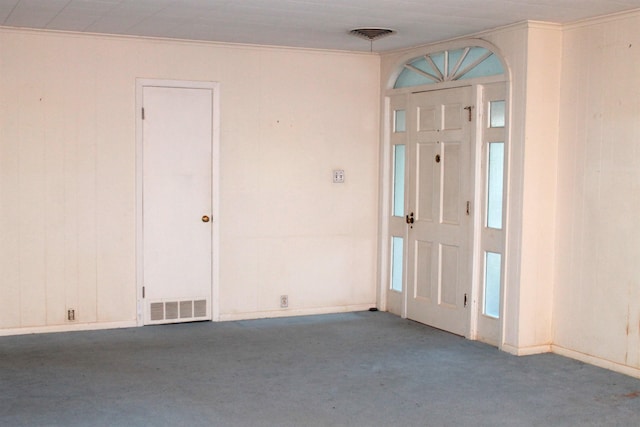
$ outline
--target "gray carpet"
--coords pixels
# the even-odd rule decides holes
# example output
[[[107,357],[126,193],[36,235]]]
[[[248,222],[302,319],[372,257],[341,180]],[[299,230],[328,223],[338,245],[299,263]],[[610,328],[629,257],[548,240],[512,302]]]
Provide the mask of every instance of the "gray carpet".
[[[566,426],[640,426],[640,381],[635,379],[551,354],[516,358],[487,346],[384,313],[365,312],[346,314],[218,323],[197,323],[102,331],[0,337],[0,426]]]

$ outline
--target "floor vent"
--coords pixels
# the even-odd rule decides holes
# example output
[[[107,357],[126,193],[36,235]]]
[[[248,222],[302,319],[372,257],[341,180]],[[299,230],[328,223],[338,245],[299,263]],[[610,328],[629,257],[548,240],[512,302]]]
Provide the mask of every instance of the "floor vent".
[[[150,323],[170,323],[186,321],[203,320],[207,319],[208,304],[206,299],[199,299],[197,300],[189,300],[154,302],[150,302],[149,307],[149,319]]]
[[[178,302],[166,302],[165,305],[165,318],[169,320],[174,320],[178,318],[178,306],[179,308]]]
[[[180,317],[181,319],[194,317],[193,316],[193,302],[191,301],[181,301],[180,304]]]
[[[206,317],[207,309],[207,301],[205,300],[197,300],[195,301],[194,302],[194,317]]]
[[[150,306],[150,319],[151,321],[155,321],[164,320],[164,303],[151,303]]]

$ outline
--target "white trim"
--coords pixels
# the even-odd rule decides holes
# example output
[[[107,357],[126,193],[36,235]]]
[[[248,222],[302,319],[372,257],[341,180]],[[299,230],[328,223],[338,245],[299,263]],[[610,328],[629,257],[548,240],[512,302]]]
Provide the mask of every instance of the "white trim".
[[[388,260],[390,256],[389,239],[389,228],[390,210],[386,208],[391,205],[391,192],[389,186],[385,185],[392,179],[391,174],[391,157],[388,149],[391,145],[390,137],[391,129],[390,125],[391,117],[391,104],[389,96],[385,96],[382,101],[381,123],[382,141],[379,147],[379,156],[380,160],[379,169],[379,197],[378,208],[380,219],[378,226],[378,251],[377,268],[378,272],[377,279],[377,307],[383,311],[387,311],[388,278],[390,274],[390,266]]]
[[[36,35],[40,35],[44,34],[53,36],[79,38],[94,38],[108,40],[122,40],[130,42],[153,42],[162,44],[167,43],[191,46],[207,46],[223,48],[231,47],[235,49],[279,51],[295,51],[304,52],[325,53],[331,55],[344,55],[351,56],[355,55],[370,56],[380,56],[382,52],[375,52],[355,50],[299,47],[280,45],[266,45],[246,43],[183,39],[166,37],[155,37],[151,36],[111,34],[65,30],[43,29],[30,28],[6,26],[0,25],[0,32],[13,33],[31,33]]]
[[[633,9],[631,10],[623,11],[584,19],[565,24],[561,26],[561,30],[571,30],[582,27],[608,23],[624,19],[631,19],[636,18],[640,16],[640,9]]]
[[[142,326],[144,322],[144,311],[142,293],[144,281],[143,272],[143,237],[142,233],[143,215],[142,202],[143,180],[143,131],[143,127],[141,111],[143,106],[143,87],[164,87],[206,89],[212,90],[212,181],[211,185],[212,207],[212,267],[211,278],[212,282],[211,297],[211,314],[213,322],[219,320],[219,277],[220,263],[219,259],[220,249],[220,118],[220,84],[216,82],[191,81],[137,78],[136,83],[136,198],[136,274],[137,326]]]
[[[573,359],[599,367],[640,379],[640,369],[590,355],[566,348],[553,344],[551,347],[551,351],[555,354]]]
[[[525,356],[538,354],[547,353],[551,352],[551,344],[539,345],[535,346],[523,347],[516,347],[509,344],[501,344],[500,350],[504,351],[513,355],[520,356]]]
[[[220,182],[221,178],[220,169],[221,165],[220,160],[221,117],[220,108],[220,83],[212,83],[213,89],[213,108],[212,163],[212,208],[215,215],[212,219],[212,294],[211,311],[212,321],[218,321],[220,314],[219,300],[220,276],[220,220],[221,216],[220,203]]]
[[[315,308],[291,309],[268,311],[261,311],[237,313],[226,313],[220,315],[220,321],[232,321],[271,318],[278,318],[310,315],[329,314],[353,312],[366,311],[371,308],[375,308],[377,304],[359,304],[357,305],[338,306]]]
[[[481,305],[478,299],[481,286],[480,269],[481,263],[482,223],[482,200],[485,192],[482,188],[484,182],[482,172],[483,123],[484,119],[483,98],[483,86],[475,83],[472,87],[473,93],[473,103],[475,110],[472,138],[472,146],[470,150],[472,190],[471,198],[472,208],[472,224],[470,248],[471,270],[470,303],[469,307],[470,315],[468,338],[474,340],[478,340],[478,318]]]
[[[84,323],[77,323],[60,325],[44,326],[0,329],[0,336],[7,336],[33,334],[52,333],[66,332],[89,331],[111,329],[129,328],[138,326],[136,321],[122,321],[120,322],[106,322]]]

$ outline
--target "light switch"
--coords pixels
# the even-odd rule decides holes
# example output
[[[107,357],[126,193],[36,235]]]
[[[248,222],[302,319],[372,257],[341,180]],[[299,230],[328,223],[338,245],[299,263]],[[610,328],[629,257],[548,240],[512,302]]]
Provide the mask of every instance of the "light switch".
[[[344,170],[333,170],[333,183],[344,183],[345,175],[345,174]]]

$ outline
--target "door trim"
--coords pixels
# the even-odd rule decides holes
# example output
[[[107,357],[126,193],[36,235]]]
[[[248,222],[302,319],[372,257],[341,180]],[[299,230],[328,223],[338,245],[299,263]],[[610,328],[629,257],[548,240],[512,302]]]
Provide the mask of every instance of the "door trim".
[[[144,311],[143,288],[144,280],[143,245],[143,125],[142,111],[144,87],[165,87],[176,88],[209,89],[212,93],[212,180],[211,184],[212,198],[212,233],[211,294],[211,313],[213,321],[218,321],[220,317],[219,300],[219,286],[220,210],[220,107],[220,84],[216,82],[191,81],[137,78],[136,83],[135,108],[136,122],[136,252],[136,324],[141,327],[144,323]]]
[[[411,49],[399,56],[391,56],[383,60],[382,85],[380,117],[379,176],[378,272],[376,285],[377,305],[380,310],[391,312],[406,318],[406,285],[401,293],[390,289],[391,255],[390,239],[393,233],[391,224],[393,156],[392,148],[394,144],[392,131],[394,108],[406,108],[409,97],[414,93],[468,86],[473,86],[476,107],[475,111],[476,123],[475,129],[474,174],[476,190],[471,211],[474,216],[472,289],[471,308],[468,339],[486,341],[481,337],[479,322],[481,303],[477,298],[482,284],[482,220],[481,210],[484,195],[478,186],[485,185],[481,165],[483,158],[480,124],[483,118],[482,111],[484,90],[490,86],[503,85],[506,110],[504,174],[503,217],[504,249],[502,263],[502,286],[500,290],[500,316],[498,320],[497,348],[512,353],[511,346],[506,344],[509,328],[508,316],[517,320],[518,307],[513,296],[518,291],[519,283],[514,273],[519,267],[518,255],[521,251],[518,244],[519,228],[513,229],[513,219],[518,216],[520,195],[514,172],[514,157],[522,157],[521,150],[514,150],[512,146],[513,121],[512,106],[513,91],[512,70],[500,49],[489,41],[476,38],[463,38]],[[406,62],[427,54],[460,48],[468,46],[478,46],[486,48],[499,58],[504,68],[504,73],[500,75],[467,79],[399,88],[393,87]],[[406,264],[402,271],[406,275]],[[402,283],[408,283],[405,276]]]
[[[469,82],[459,82],[457,86],[444,87],[435,85],[427,90],[398,93],[391,92],[385,95],[382,114],[383,120],[382,131],[384,136],[382,145],[380,181],[381,185],[381,207],[380,239],[379,243],[380,251],[379,260],[378,307],[385,311],[389,310],[407,319],[407,301],[409,297],[408,259],[404,258],[403,273],[403,288],[401,293],[389,289],[389,280],[391,268],[389,241],[392,235],[390,222],[392,217],[391,213],[392,154],[392,118],[394,108],[405,109],[408,113],[412,95],[419,93],[427,93],[466,87],[471,89],[471,104],[473,108],[473,122],[471,126],[470,171],[469,183],[470,187],[471,219],[469,238],[469,271],[470,289],[467,323],[465,337],[472,340],[478,339],[478,320],[480,305],[478,298],[481,285],[481,243],[483,198],[485,194],[483,189],[484,181],[482,174],[482,143],[483,129],[482,125],[485,113],[483,106],[483,94],[487,85],[473,81]],[[504,297],[502,297],[500,308],[498,348],[502,342],[504,315]],[[405,256],[407,252],[406,247],[409,242],[407,228],[402,235],[405,241]],[[504,295],[507,282],[503,282],[500,294]],[[505,249],[504,253],[503,265],[506,265],[508,253]],[[506,158],[505,176],[508,176],[509,164]],[[508,88],[505,82],[492,83],[492,85],[505,85],[505,92]],[[407,166],[405,182],[409,183]],[[507,209],[506,197],[503,209]],[[405,211],[409,208],[405,199]],[[406,159],[407,165],[413,159]],[[505,140],[508,148],[508,135]],[[505,230],[508,229],[505,219]],[[404,223],[404,217],[399,219]],[[410,142],[405,140],[405,145]]]

